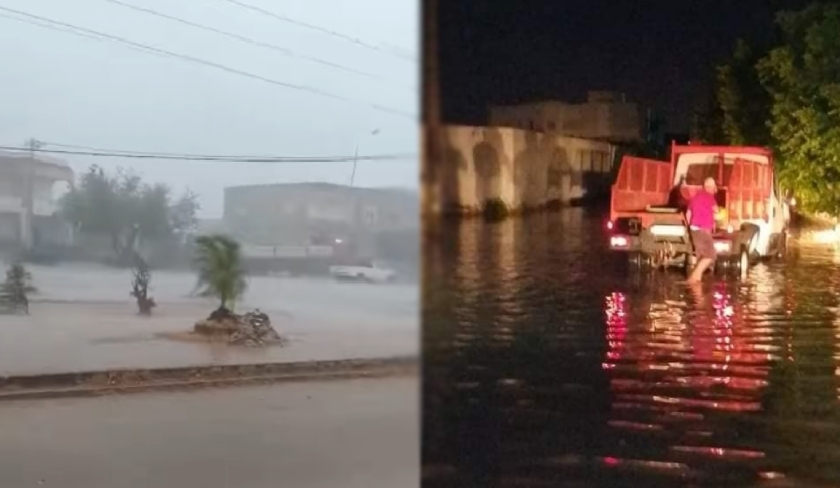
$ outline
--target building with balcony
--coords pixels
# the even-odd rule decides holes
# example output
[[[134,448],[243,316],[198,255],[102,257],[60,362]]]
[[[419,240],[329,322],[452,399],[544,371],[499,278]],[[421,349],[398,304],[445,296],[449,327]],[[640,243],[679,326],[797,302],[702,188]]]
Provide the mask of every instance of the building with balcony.
[[[68,185],[73,184],[74,174],[71,168],[63,161],[40,157],[32,159],[28,154],[16,153],[0,153],[0,248],[9,249],[70,244],[72,236],[71,228],[57,216],[56,190],[59,184]],[[32,218],[29,222],[26,202],[29,192],[27,188],[31,188],[32,202]]]
[[[623,94],[605,91],[590,91],[586,103],[573,104],[557,101],[544,101],[522,104],[491,107],[489,125],[493,127],[506,127],[524,130],[549,133],[563,136],[605,141],[618,144],[636,142],[642,140],[642,130],[641,115],[636,104],[628,102]]]

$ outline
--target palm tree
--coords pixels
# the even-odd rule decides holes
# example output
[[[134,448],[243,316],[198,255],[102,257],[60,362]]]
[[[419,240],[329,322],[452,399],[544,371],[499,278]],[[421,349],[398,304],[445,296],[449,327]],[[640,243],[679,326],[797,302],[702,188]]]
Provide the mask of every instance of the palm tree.
[[[222,235],[199,236],[195,241],[196,254],[194,260],[198,273],[198,281],[196,289],[200,296],[213,297],[220,299],[219,312],[232,312],[236,301],[243,295],[247,287],[239,243],[229,237]]]

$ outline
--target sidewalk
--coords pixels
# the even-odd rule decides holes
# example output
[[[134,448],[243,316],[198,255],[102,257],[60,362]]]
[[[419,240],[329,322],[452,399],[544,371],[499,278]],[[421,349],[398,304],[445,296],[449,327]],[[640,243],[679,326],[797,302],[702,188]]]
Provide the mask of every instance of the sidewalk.
[[[259,308],[268,313],[276,330],[290,340],[284,347],[250,348],[213,344],[184,342],[161,337],[161,334],[190,331],[197,320],[205,318],[216,305],[213,301],[188,297],[196,278],[188,273],[160,272],[153,275],[153,294],[158,304],[152,317],[139,317],[128,293],[130,271],[105,268],[80,269],[32,266],[31,270],[38,293],[32,296],[29,316],[0,315],[0,375],[24,375],[134,368],[172,368],[197,366],[334,360],[418,355],[419,346],[418,287],[409,285],[378,286],[362,285],[342,285],[324,280],[288,279],[258,277],[250,280],[248,292],[237,310]]]
[[[0,469],[5,487],[116,488],[228,488],[232,487],[273,488],[280,486],[318,488],[418,487],[419,469],[418,378],[382,379],[288,384],[280,388],[273,386],[112,397],[29,401],[0,404]]]

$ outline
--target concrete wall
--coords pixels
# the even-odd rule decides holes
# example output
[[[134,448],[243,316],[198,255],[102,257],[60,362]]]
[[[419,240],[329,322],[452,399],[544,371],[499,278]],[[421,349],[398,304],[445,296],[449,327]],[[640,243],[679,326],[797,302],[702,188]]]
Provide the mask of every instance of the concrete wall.
[[[423,210],[431,213],[450,212],[470,213],[479,211],[490,201],[499,201],[512,210],[536,208],[556,203],[562,204],[608,191],[612,176],[616,147],[605,142],[514,129],[462,126],[445,126],[442,131],[443,158],[434,166],[432,188],[427,188],[426,200],[429,208]]]
[[[623,96],[609,92],[590,92],[588,102],[580,104],[571,104],[555,101],[548,101],[491,108],[489,126],[507,127],[544,132],[550,132],[566,136],[622,142],[633,142],[641,139],[641,118],[638,107],[634,104],[626,102]]]

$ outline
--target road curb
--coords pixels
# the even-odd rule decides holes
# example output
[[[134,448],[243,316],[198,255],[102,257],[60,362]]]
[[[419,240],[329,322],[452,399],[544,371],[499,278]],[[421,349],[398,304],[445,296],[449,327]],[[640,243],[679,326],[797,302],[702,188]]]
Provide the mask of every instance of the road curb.
[[[159,390],[185,389],[262,384],[297,381],[318,381],[410,375],[418,374],[420,360],[416,357],[401,357],[352,359],[345,360],[198,366],[173,368],[148,368],[33,375],[20,375],[0,377],[0,401],[47,398],[90,396],[144,392]]]

